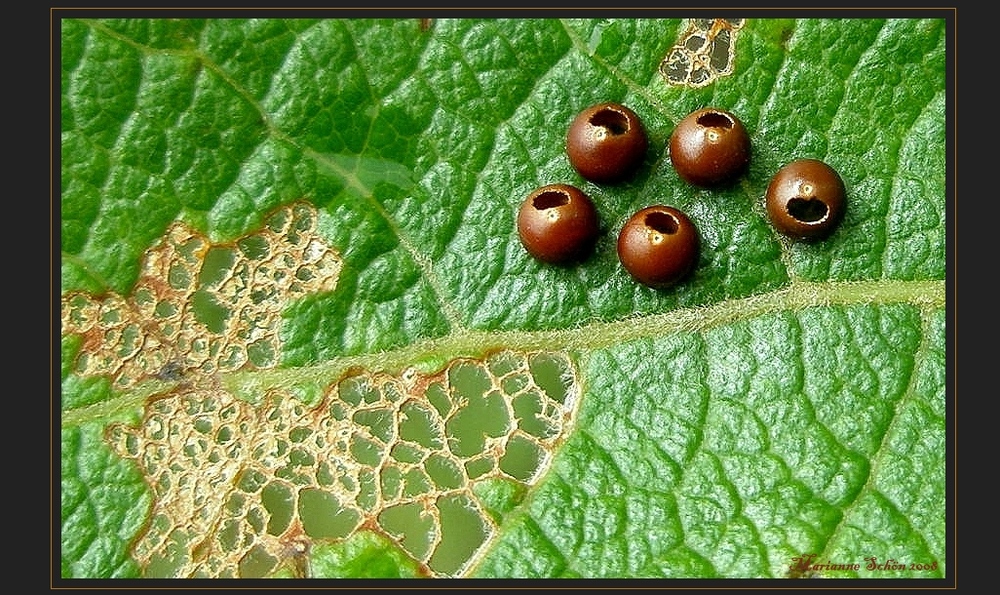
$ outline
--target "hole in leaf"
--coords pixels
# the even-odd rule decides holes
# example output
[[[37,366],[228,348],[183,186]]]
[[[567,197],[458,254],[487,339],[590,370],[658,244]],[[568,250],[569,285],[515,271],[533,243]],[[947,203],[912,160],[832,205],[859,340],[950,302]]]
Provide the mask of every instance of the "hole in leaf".
[[[429,562],[432,569],[443,574],[452,575],[459,573],[488,537],[488,530],[476,505],[463,495],[441,497],[437,504],[440,514],[440,518],[442,538]]]
[[[389,533],[400,538],[402,546],[417,559],[424,559],[431,547],[431,540],[435,533],[433,525],[433,516],[424,514],[423,506],[417,503],[407,503],[388,508],[379,515],[378,520],[379,525]]]
[[[532,358],[529,363],[531,373],[536,383],[545,393],[548,397],[557,402],[565,404],[570,392],[570,385],[573,381],[569,368],[569,362],[563,358],[544,353],[540,353]]]
[[[465,463],[466,473],[470,479],[475,479],[493,470],[496,461],[491,457],[471,459]]]
[[[543,460],[543,454],[535,443],[521,436],[515,436],[508,442],[506,452],[500,463],[501,470],[520,481],[530,480],[538,470]]]
[[[710,58],[710,63],[713,68],[720,72],[725,72],[730,68],[732,59],[731,44],[731,35],[727,30],[722,30],[715,38],[715,43],[711,49]]]
[[[315,489],[303,489],[299,496],[299,516],[306,534],[317,539],[337,539],[347,537],[356,529],[360,522],[360,517],[356,510],[349,508],[344,508],[334,495],[324,491]]]
[[[400,439],[416,443],[427,448],[440,448],[443,442],[430,411],[414,402],[408,402],[401,407],[402,417],[399,427],[399,435]]]
[[[360,433],[356,433],[352,436],[351,443],[351,456],[360,464],[375,467],[381,462],[382,450],[381,446],[374,442],[365,438]]]
[[[370,510],[374,508],[378,501],[378,481],[375,469],[363,469],[359,475],[358,493],[355,499],[357,505],[366,510]]]
[[[383,499],[388,500],[398,499],[402,492],[403,482],[402,473],[398,467],[390,466],[383,469],[381,475],[381,487]]]
[[[164,549],[152,556],[145,570],[145,576],[152,578],[174,578],[185,563],[188,540],[187,535],[180,531],[172,531]]]
[[[405,497],[414,497],[431,492],[431,481],[423,471],[417,468],[408,471],[404,478],[405,485],[403,493]]]
[[[261,235],[254,235],[243,238],[238,241],[238,245],[245,257],[251,260],[262,260],[271,253],[271,248],[268,239]]]
[[[271,482],[263,490],[261,496],[261,502],[270,515],[267,532],[272,535],[280,535],[288,526],[293,516],[293,496],[291,490],[285,485],[275,482]]]
[[[384,443],[389,443],[393,438],[397,430],[395,419],[391,410],[384,408],[377,408],[379,409],[361,410],[357,411],[353,417],[353,421],[358,424],[365,427],[370,431],[372,436],[380,440]]]
[[[248,578],[258,578],[266,576],[277,564],[278,560],[269,554],[259,545],[254,545],[239,562],[239,573],[241,577]]]
[[[424,451],[413,445],[405,442],[397,443],[392,449],[391,454],[394,461],[405,464],[413,464],[420,463],[423,459],[425,455]]]
[[[461,487],[462,483],[464,479],[461,470],[455,467],[454,463],[448,458],[436,453],[432,453],[425,463],[426,472],[440,489],[455,489]]]
[[[199,276],[199,284],[213,286],[225,280],[226,277],[233,267],[235,262],[235,253],[231,248],[225,247],[213,247],[206,252]]]
[[[533,392],[529,392],[518,396],[514,399],[513,404],[514,413],[518,420],[518,427],[523,431],[534,436],[541,438],[547,438],[553,429],[550,424],[542,420],[540,416],[543,412],[543,408],[541,396]]]
[[[686,38],[683,43],[683,47],[690,52],[698,52],[702,50],[708,42],[707,38],[704,34],[696,33]]]
[[[225,330],[225,326],[230,314],[229,310],[219,304],[211,294],[203,290],[199,290],[192,295],[192,309],[196,320],[204,325],[211,332],[215,334],[223,334]]]

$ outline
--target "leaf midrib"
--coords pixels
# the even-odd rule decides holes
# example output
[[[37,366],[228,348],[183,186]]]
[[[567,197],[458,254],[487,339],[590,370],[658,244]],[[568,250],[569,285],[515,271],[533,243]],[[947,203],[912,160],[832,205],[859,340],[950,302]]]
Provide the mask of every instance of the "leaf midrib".
[[[325,386],[334,383],[351,367],[398,371],[422,361],[440,362],[463,356],[478,356],[487,351],[500,349],[588,351],[643,338],[662,337],[677,333],[698,332],[767,314],[830,305],[874,305],[901,303],[932,309],[943,307],[945,300],[945,281],[884,281],[825,283],[809,283],[793,279],[786,287],[767,293],[700,306],[607,322],[586,323],[573,328],[529,331],[485,331],[466,328],[435,272],[433,262],[412,241],[354,172],[344,170],[278,129],[262,106],[220,66],[200,51],[167,50],[143,46],[95,22],[88,21],[88,25],[148,53],[193,54],[258,112],[270,136],[293,145],[304,154],[337,172],[346,184],[363,197],[385,220],[430,287],[449,324],[449,334],[398,348],[391,351],[336,358],[313,366],[236,372],[222,377],[220,381],[238,395],[260,395],[272,388],[285,389],[305,385]],[[90,421],[102,421],[140,408],[148,397],[172,389],[172,384],[151,380],[104,402],[63,412],[63,426],[68,427]],[[634,92],[642,96],[669,118],[677,118],[644,87],[587,50],[586,46],[567,22],[561,19],[561,24],[575,51],[586,54]],[[783,245],[782,257],[791,272],[787,247]]]
[[[906,304],[919,308],[925,313],[945,307],[946,283],[942,280],[908,281],[881,280],[877,281],[816,283],[796,282],[772,292],[700,306],[606,322],[594,322],[567,329],[491,331],[463,329],[441,337],[420,341],[389,351],[334,358],[316,365],[235,372],[221,376],[220,383],[237,395],[261,395],[271,389],[290,389],[303,386],[327,386],[335,382],[348,370],[354,368],[397,372],[423,362],[444,362],[459,357],[477,357],[489,351],[508,349],[523,351],[591,351],[639,339],[661,337],[681,333],[699,333],[714,328],[780,312],[796,312],[812,307]],[[151,380],[104,402],[63,411],[62,426],[69,427],[91,421],[102,421],[140,407],[149,396],[170,390],[177,384]],[[429,368],[422,372],[437,371]]]

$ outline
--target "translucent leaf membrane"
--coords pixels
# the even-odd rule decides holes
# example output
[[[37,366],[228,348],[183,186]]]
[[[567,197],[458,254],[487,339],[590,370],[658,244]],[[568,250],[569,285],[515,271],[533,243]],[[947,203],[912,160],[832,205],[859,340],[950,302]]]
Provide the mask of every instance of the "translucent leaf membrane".
[[[669,84],[696,88],[705,86],[724,76],[732,74],[735,55],[735,42],[738,32],[744,25],[744,19],[691,19],[675,44],[661,62],[659,69],[661,74]]]
[[[140,426],[110,425],[107,437],[115,452],[136,462],[155,496],[148,529],[136,543],[134,555],[147,576],[194,577],[265,576],[282,567],[301,568],[313,542],[345,540],[363,529],[388,536],[433,576],[461,576],[498,530],[476,492],[477,485],[498,480],[532,486],[543,475],[572,421],[580,390],[576,372],[567,356],[543,352],[523,353],[503,351],[484,360],[460,359],[435,375],[420,375],[411,369],[398,376],[374,372],[353,374],[330,387],[322,402],[311,408],[280,390],[271,391],[263,406],[255,407],[221,390],[182,389],[149,403]]]
[[[261,231],[229,244],[212,244],[207,238],[179,222],[169,228],[163,241],[148,252],[137,284],[129,298],[114,294],[99,299],[80,293],[70,293],[62,298],[62,333],[83,335],[83,342],[76,361],[76,371],[82,375],[108,375],[122,389],[150,377],[176,381],[184,373],[209,374],[251,366],[257,368],[274,367],[281,352],[279,329],[281,311],[287,301],[314,292],[334,290],[342,265],[341,257],[316,234],[317,213],[311,205],[297,202],[274,213]]]

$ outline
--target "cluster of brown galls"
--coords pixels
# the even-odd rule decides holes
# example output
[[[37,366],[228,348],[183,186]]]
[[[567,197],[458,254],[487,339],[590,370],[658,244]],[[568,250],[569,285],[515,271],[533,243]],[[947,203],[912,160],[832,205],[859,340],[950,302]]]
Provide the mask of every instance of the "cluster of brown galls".
[[[648,286],[661,289],[672,286],[689,274],[698,262],[700,241],[696,226],[686,214],[673,206],[655,205],[638,210],[624,225],[616,242],[620,262],[633,278]],[[629,178],[643,162],[648,148],[646,129],[634,111],[618,103],[600,103],[581,111],[569,126],[565,146],[570,163],[583,178],[597,184],[614,184]],[[598,215],[591,199],[577,187],[562,183],[543,186],[530,193],[519,209],[517,227],[522,244],[532,256],[547,263],[563,264],[580,259],[591,250],[599,231]],[[752,150],[749,134],[741,121],[729,111],[705,107],[691,113],[679,122],[669,138],[669,156],[674,169],[685,182],[701,187],[718,187],[732,182],[746,171]],[[841,220],[845,206],[845,187],[838,173],[823,161],[800,158],[782,167],[770,182],[766,194],[766,211],[771,222],[780,233],[795,239],[812,240],[826,237]]]

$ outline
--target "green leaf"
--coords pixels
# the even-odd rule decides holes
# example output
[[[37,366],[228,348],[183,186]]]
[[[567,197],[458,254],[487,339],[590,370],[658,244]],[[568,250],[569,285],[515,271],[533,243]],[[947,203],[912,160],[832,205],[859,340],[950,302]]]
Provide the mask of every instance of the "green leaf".
[[[731,70],[703,86],[673,86],[659,72],[660,63],[691,24],[677,19],[60,19],[62,297],[61,574],[65,578],[140,577],[197,566],[195,574],[348,577],[786,577],[941,578],[947,571],[946,474],[946,35],[945,18],[749,19],[736,31]],[[594,199],[603,225],[593,256],[574,267],[552,267],[527,256],[513,227],[516,209],[532,188],[553,182],[575,183]],[[697,224],[702,240],[699,266],[681,285],[660,292],[635,283],[617,262],[616,233],[633,211],[658,202],[679,207]],[[849,191],[846,218],[827,240],[802,244],[780,236],[768,225],[763,194],[776,169],[800,156],[823,159],[839,171]],[[621,101],[641,115],[652,143],[635,178],[613,187],[585,182],[564,157],[565,128],[579,110],[602,101]],[[748,174],[729,188],[701,189],[684,184],[670,166],[666,143],[676,122],[706,104],[736,112],[752,134],[753,156]],[[338,503],[323,487],[323,472],[298,480],[292,465],[258,485],[247,447],[300,444],[298,468],[330,467],[329,484],[379,468],[356,502]],[[170,530],[170,499],[228,486],[234,525],[214,516],[202,535]],[[212,542],[240,549],[231,525],[263,541],[231,567],[218,561]],[[380,509],[385,493],[419,483],[430,498]],[[183,466],[156,471],[140,444],[162,444]],[[317,437],[319,427],[338,427],[354,440],[347,455]],[[499,439],[489,473],[462,457]],[[413,457],[414,476],[392,478],[381,462]],[[143,565],[146,531],[170,542]],[[288,397],[323,406],[311,413],[287,405]],[[233,499],[236,492],[263,501],[259,507]],[[243,424],[229,425],[224,411],[239,411]],[[156,443],[156,419],[171,429]],[[198,521],[212,503],[188,511]],[[224,462],[243,464],[231,477]]]

